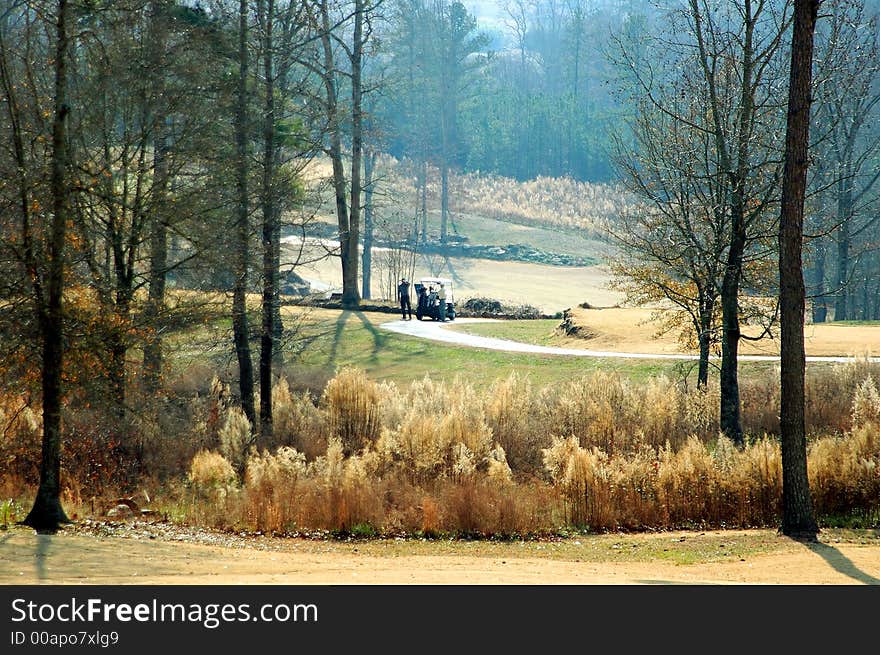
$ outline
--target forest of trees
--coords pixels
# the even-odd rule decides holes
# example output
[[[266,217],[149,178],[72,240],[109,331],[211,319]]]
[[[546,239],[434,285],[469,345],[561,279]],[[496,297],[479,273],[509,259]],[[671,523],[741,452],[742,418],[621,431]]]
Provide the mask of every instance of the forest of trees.
[[[503,39],[481,29],[462,3],[450,3],[447,16],[438,15],[437,4],[426,0],[409,0],[392,6],[386,54],[396,89],[383,104],[389,130],[388,151],[397,156],[416,157],[524,180],[539,176],[567,176],[586,181],[610,181],[616,176],[608,156],[609,129],[622,114],[619,100],[609,84],[616,76],[606,56],[614,34],[643,35],[649,30],[653,8],[645,3],[578,0],[539,2],[512,0],[502,3],[506,33]],[[443,117],[441,121],[425,120],[433,116]]]
[[[80,385],[85,406],[101,397],[121,425],[130,419],[131,389],[161,389],[164,333],[196,308],[197,300],[169,299],[169,285],[230,293],[233,353],[238,365],[238,397],[256,443],[272,440],[272,386],[285,333],[279,310],[279,267],[282,233],[305,229],[317,210],[301,173],[316,156],[328,159],[345,307],[356,307],[369,285],[375,163],[382,152],[410,163],[423,201],[415,208],[413,245],[428,238],[428,183],[440,186],[439,241],[450,237],[450,171],[485,171],[525,180],[541,175],[619,182],[641,202],[610,230],[622,254],[617,269],[636,300],[669,300],[686,314],[703,359],[698,382],[705,387],[710,349],[721,347],[721,430],[741,446],[737,358],[742,322],[775,321],[776,308],[749,305],[748,296],[775,297],[781,188],[785,163],[788,76],[796,4],[783,0],[665,3],[507,0],[504,38],[483,31],[464,3],[448,0],[68,1],[7,0],[0,4],[0,295],[4,383],[27,394],[39,390],[44,414],[43,471],[31,523],[36,527],[65,519],[57,499],[63,389]],[[813,320],[880,319],[880,215],[878,2],[831,2],[816,29],[810,162],[804,222],[806,268]],[[249,292],[261,296],[258,313],[246,307]]]

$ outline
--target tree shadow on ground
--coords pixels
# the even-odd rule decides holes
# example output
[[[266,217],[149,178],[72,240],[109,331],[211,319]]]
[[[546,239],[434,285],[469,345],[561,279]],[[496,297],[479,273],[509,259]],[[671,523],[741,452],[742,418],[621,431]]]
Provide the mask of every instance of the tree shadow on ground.
[[[335,329],[329,354],[328,355],[328,363],[335,364],[336,362],[339,345],[341,341],[343,332],[349,316],[352,312],[349,310],[343,310],[340,314],[336,321]]]
[[[444,256],[444,263],[450,277],[454,283],[460,285],[464,285],[465,281],[458,273],[451,260],[448,256]]]
[[[46,568],[46,562],[49,552],[49,547],[51,543],[52,535],[38,534],[37,537],[37,548],[35,556],[35,563],[38,579],[43,580],[47,579]]]
[[[379,351],[385,344],[387,336],[378,330],[361,311],[344,309],[337,319],[332,342],[328,358],[329,363],[335,365],[337,360],[339,346],[342,340],[345,326],[352,314],[359,318],[365,327],[371,334],[373,341],[373,345],[370,360],[375,362],[377,360]]]
[[[373,346],[370,358],[372,362],[377,360],[378,352],[385,344],[387,337],[388,336],[378,330],[361,311],[355,311],[354,313],[361,321],[365,327],[370,333],[373,339]]]
[[[867,585],[880,585],[880,579],[877,578],[861,570],[849,559],[838,550],[832,546],[828,544],[820,542],[801,542],[808,549],[821,557],[836,571],[852,579]]]

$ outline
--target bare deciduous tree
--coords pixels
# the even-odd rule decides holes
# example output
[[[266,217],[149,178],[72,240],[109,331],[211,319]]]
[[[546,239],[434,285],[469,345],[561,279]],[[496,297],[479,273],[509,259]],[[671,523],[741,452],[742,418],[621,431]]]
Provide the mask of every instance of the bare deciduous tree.
[[[814,32],[821,0],[795,0],[795,12],[792,39],[785,154],[779,234],[779,265],[781,324],[781,370],[780,425],[782,450],[783,502],[782,533],[791,536],[813,540],[818,530],[813,513],[807,470],[806,441],[804,414],[805,393],[804,389],[805,371],[804,330],[805,292],[802,265],[802,251],[804,202],[807,180]]]
[[[39,273],[40,265],[32,259],[26,263],[31,276],[31,290],[37,315],[42,353],[41,368],[43,419],[43,428],[39,486],[34,503],[23,523],[40,532],[53,532],[68,519],[60,503],[61,483],[61,446],[62,442],[61,411],[63,394],[62,377],[64,360],[63,303],[67,230],[70,215],[71,187],[69,174],[70,160],[67,129],[71,108],[68,103],[68,67],[71,44],[69,29],[71,7],[66,0],[58,0],[55,9],[55,29],[54,80],[51,164],[51,187],[52,210],[46,241],[46,257],[45,272]],[[22,218],[22,236],[25,243],[35,238],[30,222],[25,214]],[[35,251],[25,246],[32,257]]]
[[[739,342],[745,337],[741,330],[743,285],[747,262],[765,255],[775,232],[773,214],[781,168],[779,135],[779,87],[777,82],[782,40],[790,19],[788,1],[744,0],[720,5],[704,0],[690,0],[684,8],[671,12],[669,28],[653,40],[654,62],[636,61],[624,51],[621,59],[642,100],[673,121],[703,134],[689,154],[673,165],[683,181],[695,169],[704,187],[718,185],[719,193],[706,193],[704,215],[724,225],[724,234],[715,251],[721,274],[719,295],[721,315],[721,430],[738,445],[743,445],[738,372]],[[681,94],[699,97],[703,108],[698,117],[687,115],[688,103],[681,103]]]

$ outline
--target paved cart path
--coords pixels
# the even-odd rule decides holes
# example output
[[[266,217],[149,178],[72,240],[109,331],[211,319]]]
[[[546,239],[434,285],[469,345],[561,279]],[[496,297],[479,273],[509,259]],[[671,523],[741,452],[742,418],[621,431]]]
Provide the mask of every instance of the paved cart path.
[[[697,360],[697,355],[685,354],[603,351],[586,349],[543,346],[498,338],[480,336],[449,329],[453,325],[493,321],[497,319],[458,318],[452,323],[441,323],[429,320],[397,320],[381,324],[379,328],[392,332],[449,344],[495,350],[546,355],[603,358],[652,359],[681,360]],[[832,362],[845,363],[855,361],[853,356],[806,356],[806,362]],[[779,361],[779,356],[763,355],[740,355],[738,359],[742,361]],[[870,362],[880,362],[880,357],[869,357]]]

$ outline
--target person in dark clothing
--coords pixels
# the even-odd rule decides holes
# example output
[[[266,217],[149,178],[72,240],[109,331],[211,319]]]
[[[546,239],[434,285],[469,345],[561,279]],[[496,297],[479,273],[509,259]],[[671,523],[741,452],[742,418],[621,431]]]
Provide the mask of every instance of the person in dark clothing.
[[[402,278],[398,287],[398,297],[402,313],[403,320],[412,319],[412,311],[410,299],[410,283],[404,278]]]
[[[442,323],[446,321],[446,311],[447,307],[446,298],[446,292],[444,284],[440,283],[438,291],[438,299],[439,319]]]

